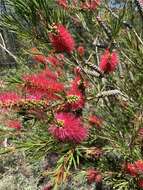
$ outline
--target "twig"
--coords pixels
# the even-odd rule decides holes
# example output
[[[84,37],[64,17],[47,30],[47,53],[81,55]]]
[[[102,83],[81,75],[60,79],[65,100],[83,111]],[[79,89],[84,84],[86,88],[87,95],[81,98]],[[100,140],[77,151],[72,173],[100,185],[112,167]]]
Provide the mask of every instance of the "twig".
[[[1,33],[0,34],[0,35],[2,42],[4,48],[6,48],[6,46],[4,40],[4,39]]]
[[[0,45],[1,49],[2,49],[6,52],[17,62],[17,58],[14,54],[13,56],[13,52],[12,54],[5,46],[5,44],[2,36],[1,33],[0,34],[2,40],[3,46],[1,43]]]
[[[102,97],[114,95],[117,95],[118,94],[123,96],[123,93],[118,90],[107,90],[109,91],[104,91],[96,95],[97,98]]]
[[[143,45],[143,41],[142,40],[137,33],[135,29],[133,31],[136,36],[142,45]]]
[[[89,98],[88,100],[92,100],[98,98],[96,99],[103,98],[109,96],[111,96],[120,95],[127,98],[127,96],[125,95],[120,91],[116,89],[115,90],[111,90],[105,91],[99,93],[94,97]]]

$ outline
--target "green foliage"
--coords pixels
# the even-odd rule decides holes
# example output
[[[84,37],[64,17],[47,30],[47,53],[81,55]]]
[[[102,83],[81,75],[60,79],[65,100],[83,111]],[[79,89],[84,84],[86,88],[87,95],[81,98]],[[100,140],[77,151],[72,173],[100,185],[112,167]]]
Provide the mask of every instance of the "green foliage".
[[[14,89],[14,91],[19,91],[13,86],[18,86],[22,84],[22,77],[23,73],[35,73],[39,70],[42,70],[42,66],[28,66],[27,61],[34,55],[28,50],[32,47],[37,47],[41,54],[52,55],[51,50],[52,50],[48,35],[52,30],[53,23],[61,23],[68,26],[76,42],[77,46],[84,45],[86,50],[84,57],[80,57],[76,50],[70,55],[64,54],[65,67],[62,75],[60,81],[64,82],[67,88],[73,76],[73,70],[75,66],[79,66],[82,71],[82,77],[88,81],[89,87],[86,91],[87,101],[85,107],[82,112],[83,120],[88,127],[88,121],[90,114],[100,115],[104,121],[100,129],[96,126],[90,127],[90,132],[88,140],[79,145],[67,143],[60,143],[49,135],[48,128],[53,120],[53,116],[57,107],[61,106],[65,100],[65,94],[59,94],[63,101],[51,102],[48,106],[43,103],[27,103],[26,108],[21,106],[15,117],[21,117],[23,127],[22,131],[18,133],[12,129],[7,129],[0,122],[0,138],[3,142],[4,138],[10,139],[10,146],[0,148],[1,155],[8,153],[23,152],[29,158],[31,163],[44,158],[51,153],[57,153],[58,157],[55,165],[42,173],[43,177],[49,177],[57,190],[63,186],[63,190],[67,188],[71,177],[73,180],[73,186],[68,188],[71,189],[81,185],[86,189],[86,169],[89,167],[95,167],[102,172],[104,184],[116,190],[134,190],[138,188],[136,180],[126,173],[123,169],[124,162],[133,162],[142,158],[142,141],[138,135],[139,131],[143,124],[143,97],[142,99],[143,89],[142,85],[143,77],[143,66],[142,62],[143,52],[143,34],[140,23],[142,18],[134,6],[134,1],[126,1],[123,7],[119,9],[111,9],[107,3],[109,1],[103,1],[96,11],[87,11],[71,6],[67,10],[60,7],[52,0],[24,0],[6,0],[7,11],[0,19],[0,26],[6,28],[17,35],[21,48],[19,63],[16,72],[11,74],[6,80],[9,89]],[[119,53],[120,63],[117,71],[109,75],[102,75],[98,68],[100,57],[106,47],[111,50],[115,50]],[[103,153],[101,157],[88,158],[87,153],[94,147],[102,149]],[[36,110],[43,110],[44,119],[39,118],[27,112],[33,108]],[[80,185],[76,183],[78,180],[82,180]],[[101,15],[100,19],[96,16]],[[54,68],[50,67],[53,72]],[[5,118],[0,118],[3,121]]]
[[[63,23],[65,18],[66,13],[57,7],[55,3],[54,4],[52,0],[51,1],[47,0],[39,0],[37,1],[33,0],[29,2],[29,0],[24,1],[20,0],[7,0],[5,3],[7,8],[7,12],[3,15],[2,15],[0,24],[2,28],[5,27],[9,29],[12,32],[16,33],[17,35],[21,40],[28,41],[28,43],[32,43],[39,41],[42,43],[46,43],[47,44],[48,33],[50,29],[50,25],[54,23],[58,23],[59,21]]]

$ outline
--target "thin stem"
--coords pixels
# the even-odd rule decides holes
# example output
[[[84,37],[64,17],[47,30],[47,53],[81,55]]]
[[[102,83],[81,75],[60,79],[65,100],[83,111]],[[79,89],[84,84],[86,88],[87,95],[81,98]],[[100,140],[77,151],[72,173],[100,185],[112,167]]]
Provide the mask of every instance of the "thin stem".
[[[136,36],[142,45],[143,45],[143,42],[137,33],[135,29],[133,31]]]
[[[3,46],[1,43],[0,45],[1,49],[2,49],[6,52],[17,62],[17,58],[14,54],[13,56],[13,53],[12,53],[7,49],[5,45],[4,40],[1,33],[0,32],[0,36],[2,40]]]
[[[0,37],[2,41],[3,47],[6,48],[6,43],[5,45],[4,39],[1,33],[0,32]]]

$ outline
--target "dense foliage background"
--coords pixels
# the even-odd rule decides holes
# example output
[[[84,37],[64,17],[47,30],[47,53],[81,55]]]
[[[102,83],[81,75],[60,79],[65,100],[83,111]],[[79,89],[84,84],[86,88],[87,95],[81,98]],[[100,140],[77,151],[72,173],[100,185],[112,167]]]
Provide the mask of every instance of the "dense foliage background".
[[[18,183],[16,187],[9,184],[11,190],[18,189],[73,189],[102,189],[135,190],[143,188],[143,163],[142,159],[143,153],[143,88],[142,84],[143,80],[143,4],[142,0],[134,0],[112,1],[107,0],[95,1],[82,1],[24,0],[5,0],[6,11],[1,15],[0,22],[1,30],[9,32],[15,36],[16,52],[9,51],[2,34],[0,48],[16,63],[16,67],[7,72],[0,82],[0,138],[1,144],[0,151],[2,163],[1,177],[3,184],[7,183],[6,175],[11,184]],[[57,131],[67,127],[66,133],[54,132],[55,126]],[[15,182],[9,180],[15,175]]]

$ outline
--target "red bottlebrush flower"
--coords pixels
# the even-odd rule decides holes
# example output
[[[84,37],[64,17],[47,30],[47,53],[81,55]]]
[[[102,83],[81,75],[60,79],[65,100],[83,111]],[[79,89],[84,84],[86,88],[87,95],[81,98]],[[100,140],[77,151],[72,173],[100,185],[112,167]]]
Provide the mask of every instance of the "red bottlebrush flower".
[[[143,188],[143,179],[139,179],[138,182],[138,184],[139,188]]]
[[[56,33],[51,33],[49,37],[53,47],[54,47],[57,52],[65,52],[70,53],[74,50],[75,46],[75,43],[73,38],[69,32],[63,25],[58,24],[56,25],[55,26]]]
[[[27,75],[23,77],[23,81],[25,82],[25,89],[26,97],[29,98],[29,97],[34,99],[35,100],[39,99],[43,99],[47,101],[50,100],[60,99],[59,98],[59,96],[58,96],[54,93],[58,93],[63,91],[64,90],[64,86],[63,84],[58,82],[57,79],[57,75],[51,71],[47,68],[45,70],[37,74],[35,74]]]
[[[1,105],[4,106],[9,106],[14,104],[18,104],[18,103],[20,100],[21,99],[20,96],[13,92],[4,92],[0,94],[0,107]]]
[[[44,77],[48,79],[51,79],[56,81],[57,79],[57,75],[47,68],[46,69],[42,71],[42,72],[37,75],[40,77]]]
[[[62,6],[63,8],[67,8],[68,6],[67,0],[57,0],[58,5]]]
[[[100,0],[89,0],[87,1],[83,3],[82,3],[81,7],[82,9],[95,10],[97,7],[98,6],[100,5]]]
[[[90,184],[94,182],[95,182],[95,178],[97,174],[97,171],[96,170],[91,168],[92,169],[88,169],[87,172],[87,180],[89,184],[90,182]]]
[[[66,95],[68,104],[73,111],[80,109],[84,107],[84,102],[85,104],[84,99],[84,98],[80,91],[76,89],[72,89],[68,92],[67,93],[67,97]]]
[[[100,173],[99,172],[99,171],[94,170],[96,169],[91,168],[87,170],[87,180],[89,184],[94,183],[92,182],[100,183],[102,181],[102,177]]]
[[[31,100],[40,101],[43,97],[45,94],[44,92],[44,94],[40,91],[35,91],[35,89],[30,89],[32,88],[26,90],[27,93],[26,96],[26,100]]]
[[[7,127],[19,130],[22,128],[22,125],[20,121],[18,120],[11,120],[7,122]]]
[[[128,163],[127,164],[125,167],[126,172],[130,174],[131,176],[136,177],[137,175],[137,170],[134,164]]]
[[[96,128],[101,128],[103,123],[103,121],[100,117],[95,115],[91,115],[89,118],[89,122],[91,125],[95,125],[98,127]]]
[[[117,66],[119,62],[118,58],[118,54],[115,52],[110,53],[108,49],[107,49],[103,55],[101,56],[101,60],[99,65],[99,69],[103,72],[105,73],[109,73],[115,71],[116,67]]]
[[[95,179],[96,184],[97,183],[100,183],[102,180],[102,175],[100,174],[98,174]]]
[[[125,167],[125,169],[131,176],[136,177],[140,175],[143,175],[143,160],[138,160],[136,161],[132,164],[128,163]]]
[[[72,89],[78,89],[82,82],[82,80],[80,76],[77,76],[72,82]]]
[[[47,58],[47,62],[48,62],[54,66],[60,65],[59,64],[59,60],[54,56],[48,56]]]
[[[47,60],[46,56],[42,55],[38,54],[40,55],[36,55],[32,57],[34,61],[45,64]]]
[[[75,90],[77,89],[83,92],[87,86],[87,81],[83,81],[83,79],[81,79],[81,78],[78,74],[72,82],[71,88]]]
[[[35,90],[38,89],[49,92],[54,92],[52,93],[60,92],[64,90],[64,88],[63,84],[60,83],[52,79],[49,79],[44,76],[40,75],[32,74],[34,75],[28,75],[23,77],[23,81],[26,82],[27,87],[35,87]]]
[[[83,46],[79,46],[77,49],[77,53],[82,57],[84,56],[85,52],[85,48]]]
[[[53,66],[55,67],[60,66],[62,66],[63,68],[64,62],[64,55],[62,54],[57,54],[59,55],[52,56],[52,55],[47,57],[46,59],[48,63],[49,63]]]
[[[143,174],[143,160],[137,160],[134,164],[139,174]]]
[[[28,86],[30,87],[26,87],[25,91],[26,95],[26,100],[30,101],[34,100],[35,101],[43,100],[47,101],[52,100],[56,100],[60,98],[60,97],[55,94],[53,93],[55,92],[50,92],[46,90],[42,89],[34,88],[36,87]]]
[[[79,118],[76,118],[73,114],[69,113],[58,113],[60,114],[56,114],[56,118],[57,122],[54,126],[53,124],[49,129],[49,132],[57,139],[63,142],[70,142],[68,141],[75,143],[79,143],[87,138],[88,132],[86,128],[83,125]]]

